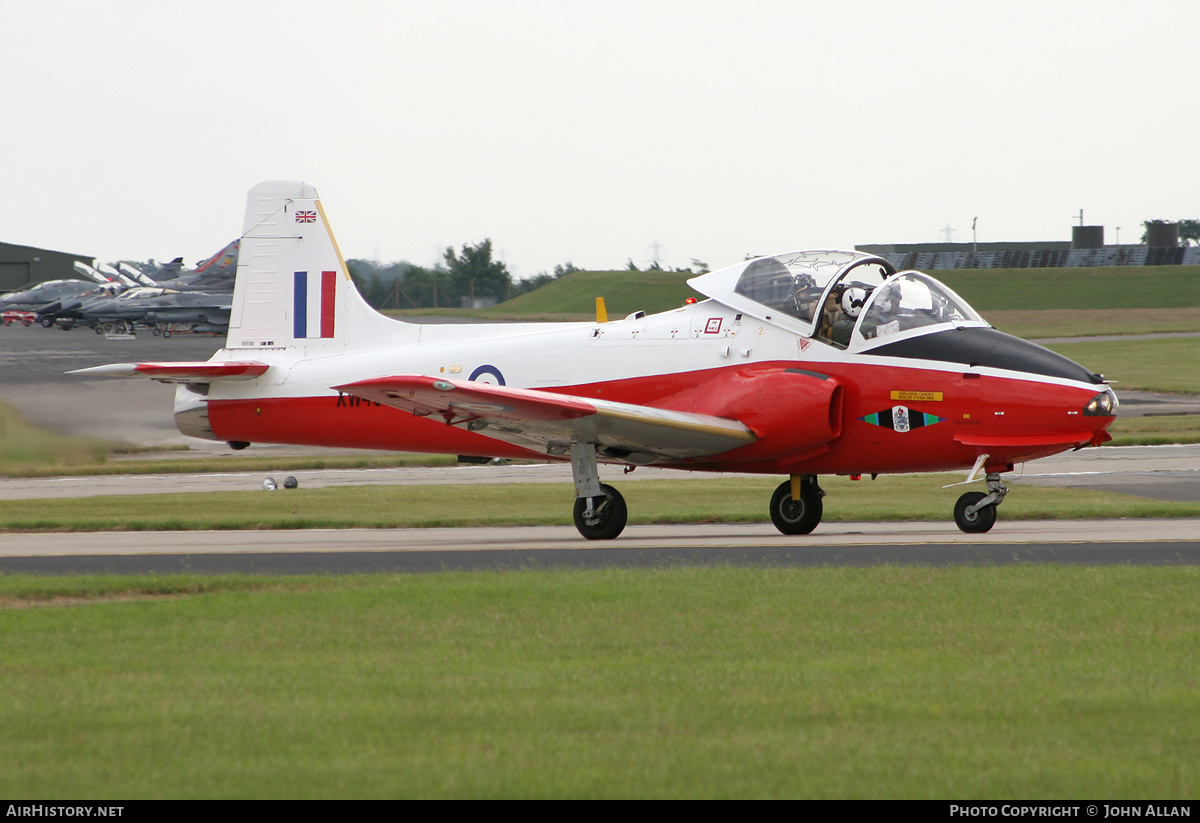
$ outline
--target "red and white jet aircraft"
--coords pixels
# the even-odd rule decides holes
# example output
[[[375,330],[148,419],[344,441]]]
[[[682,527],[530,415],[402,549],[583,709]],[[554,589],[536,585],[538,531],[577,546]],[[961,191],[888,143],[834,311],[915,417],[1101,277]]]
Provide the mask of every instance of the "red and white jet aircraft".
[[[389,319],[369,308],[352,283],[314,187],[303,181],[270,181],[249,192],[227,345],[206,362],[120,364],[80,370],[89,375],[140,376],[177,384],[175,419],[181,432],[242,447],[258,442],[417,451],[488,457],[571,460],[576,490],[574,521],[588,539],[614,539],[626,525],[627,507],[619,492],[598,480],[598,462],[784,475],[768,507],[773,522],[783,534],[809,534],[822,518],[821,473],[853,475],[971,469],[970,479],[986,478],[987,492],[968,492],[955,505],[954,520],[967,533],[990,530],[1006,491],[999,477],[1017,463],[1107,441],[1118,403],[1102,377],[1049,350],[993,329],[962,299],[926,273],[896,270],[880,257],[852,251],[800,251],[746,261],[687,281],[708,299],[653,316],[638,312],[615,322],[423,325]]]

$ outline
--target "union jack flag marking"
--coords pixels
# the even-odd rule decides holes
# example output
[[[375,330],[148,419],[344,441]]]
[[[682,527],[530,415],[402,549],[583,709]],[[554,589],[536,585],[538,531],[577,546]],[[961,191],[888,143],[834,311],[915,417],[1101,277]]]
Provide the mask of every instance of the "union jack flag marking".
[[[295,213],[295,223],[314,223],[316,220],[316,212],[309,210],[300,210]]]

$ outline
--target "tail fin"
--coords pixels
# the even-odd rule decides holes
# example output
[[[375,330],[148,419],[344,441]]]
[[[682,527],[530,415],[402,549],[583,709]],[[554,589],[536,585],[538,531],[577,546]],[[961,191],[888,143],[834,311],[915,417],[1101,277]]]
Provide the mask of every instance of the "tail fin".
[[[283,180],[262,183],[250,189],[239,253],[227,349],[301,349],[305,355],[321,356],[374,345],[415,340],[418,327],[387,319],[364,302],[349,274],[327,222],[315,188],[305,181]]]
[[[232,278],[235,274],[240,238],[232,241],[212,256],[197,264],[192,274],[199,279],[206,278],[217,279]],[[177,258],[173,263],[182,264],[182,258]]]

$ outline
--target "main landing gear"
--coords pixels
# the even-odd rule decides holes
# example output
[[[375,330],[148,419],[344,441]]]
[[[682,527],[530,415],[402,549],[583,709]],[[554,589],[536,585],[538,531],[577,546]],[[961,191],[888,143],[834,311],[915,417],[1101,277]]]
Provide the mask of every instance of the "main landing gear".
[[[591,443],[574,443],[571,447],[571,460],[576,492],[576,500],[574,506],[574,522],[581,535],[590,540],[607,540],[616,538],[623,530],[627,521],[627,507],[622,495],[613,487],[600,483],[595,448]]]
[[[966,533],[986,533],[993,527],[997,516],[997,507],[1003,500],[1009,489],[1002,484],[999,474],[993,472],[986,475],[988,493],[976,492],[968,492],[959,497],[954,509],[954,519],[960,530]]]
[[[822,499],[826,493],[818,487],[816,475],[793,475],[789,480],[784,482],[775,490],[770,503],[770,516],[775,527],[783,534],[794,535],[811,533],[820,522],[823,511]]]

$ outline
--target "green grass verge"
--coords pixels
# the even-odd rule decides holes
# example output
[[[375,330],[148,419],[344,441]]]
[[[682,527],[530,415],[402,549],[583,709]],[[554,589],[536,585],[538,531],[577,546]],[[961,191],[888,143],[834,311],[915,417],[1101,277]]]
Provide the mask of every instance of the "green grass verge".
[[[246,454],[235,454],[219,457],[173,459],[169,458],[111,461],[97,464],[68,466],[20,464],[6,467],[0,464],[0,476],[18,477],[83,476],[239,472],[256,472],[279,473],[333,469],[388,468],[410,466],[426,466],[431,467],[457,465],[457,456],[424,454],[334,455],[319,457],[264,457],[252,453]]]
[[[50,464],[69,467],[102,462],[112,450],[112,445],[98,439],[57,435],[31,426],[8,404],[0,402],[0,474],[7,469],[18,469],[22,467]]]
[[[570,525],[573,497],[569,484],[485,484],[469,486],[379,486],[289,490],[110,496],[67,499],[0,501],[0,531],[67,531],[344,528],[418,528],[481,526]],[[767,522],[767,503],[780,478],[713,478],[692,480],[652,480],[624,483],[621,490],[630,502],[630,523]],[[889,476],[855,482],[843,477],[821,478],[828,495],[823,518],[827,521],[947,521],[962,488],[942,489],[943,485],[962,480],[962,474]],[[1005,519],[1200,517],[1200,503],[1160,501],[1100,491],[1023,485],[1015,480],[1017,487],[1006,499],[1001,516]]]
[[[1132,335],[1176,332],[1193,333],[1200,332],[1200,308],[1173,308],[1168,310],[1160,309],[995,310],[985,312],[985,319],[1000,330],[1026,339],[1106,335]]]
[[[1108,429],[1113,438],[1109,445],[1115,446],[1183,444],[1188,443],[1200,443],[1200,415],[1163,415],[1132,418],[1120,418]]]
[[[542,571],[297,579],[125,579],[119,586],[93,580],[0,577],[0,600],[36,606],[0,609],[0,660],[6,698],[0,702],[0,795],[44,798],[724,798],[1005,798],[1188,799],[1200,792],[1200,605],[1197,568],[1073,567],[774,569],[668,567],[652,570]]]

